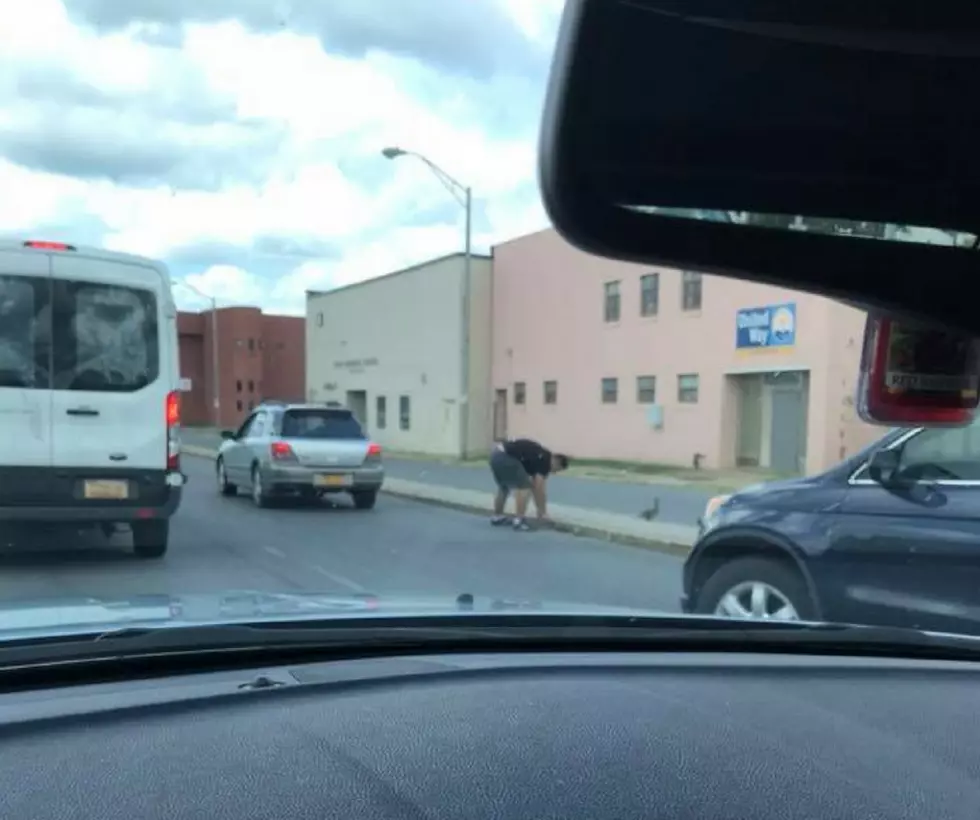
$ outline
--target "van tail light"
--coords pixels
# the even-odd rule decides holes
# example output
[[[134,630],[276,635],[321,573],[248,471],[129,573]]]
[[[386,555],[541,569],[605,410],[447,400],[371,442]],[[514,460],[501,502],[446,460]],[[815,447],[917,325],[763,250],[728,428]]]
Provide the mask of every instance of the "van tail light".
[[[73,246],[65,243],[51,241],[33,240],[28,240],[23,243],[24,247],[42,250],[65,251],[74,251],[77,249]]]
[[[275,441],[270,444],[270,455],[273,461],[297,461],[296,457],[292,447],[288,443],[281,441]]]
[[[366,461],[371,462],[381,461],[382,449],[380,445],[372,442],[369,445],[367,450]]]
[[[167,439],[167,472],[180,472],[180,422],[181,418],[180,395],[179,391],[173,391],[168,393],[166,397],[165,412]]]

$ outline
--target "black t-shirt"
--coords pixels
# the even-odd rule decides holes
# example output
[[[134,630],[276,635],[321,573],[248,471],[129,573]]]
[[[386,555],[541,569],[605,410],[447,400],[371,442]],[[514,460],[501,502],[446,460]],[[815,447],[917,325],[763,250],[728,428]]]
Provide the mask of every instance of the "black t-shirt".
[[[527,439],[517,439],[504,442],[503,448],[506,453],[519,461],[530,476],[538,475],[546,477],[550,474],[552,453],[533,440]]]

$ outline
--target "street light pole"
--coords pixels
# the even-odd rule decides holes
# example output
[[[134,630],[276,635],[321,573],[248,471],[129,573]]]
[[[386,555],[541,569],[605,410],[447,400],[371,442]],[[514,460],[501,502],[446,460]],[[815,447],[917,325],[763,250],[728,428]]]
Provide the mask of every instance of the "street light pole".
[[[213,412],[214,424],[216,428],[221,429],[220,377],[219,368],[217,303],[216,298],[205,293],[185,280],[181,280],[178,284],[182,284],[195,293],[211,303],[211,332],[212,364]]]
[[[433,173],[465,210],[464,267],[462,287],[461,326],[461,351],[459,448],[460,457],[465,459],[468,455],[469,449],[470,406],[469,400],[471,341],[470,327],[472,282],[472,189],[460,183],[425,156],[396,147],[387,147],[382,150],[382,155],[390,161],[402,156],[412,156],[426,164]]]
[[[462,353],[461,374],[463,411],[460,421],[460,458],[467,459],[469,450],[469,424],[471,409],[469,401],[471,342],[470,334],[472,274],[472,193],[471,187],[465,187],[465,224],[464,257],[462,325]]]

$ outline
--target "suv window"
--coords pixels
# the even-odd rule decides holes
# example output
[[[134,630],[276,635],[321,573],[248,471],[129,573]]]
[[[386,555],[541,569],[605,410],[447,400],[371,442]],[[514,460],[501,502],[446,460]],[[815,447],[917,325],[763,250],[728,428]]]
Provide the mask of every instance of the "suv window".
[[[14,387],[43,389],[49,387],[50,347],[50,281],[44,278],[9,275],[1,275],[0,280],[0,387]]]
[[[159,375],[159,339],[156,296],[152,291],[118,285],[90,282],[56,280],[54,284],[54,388],[64,390],[134,392],[156,381]]]
[[[359,423],[349,410],[305,409],[287,410],[283,415],[280,434],[285,438],[364,439],[365,435]]]
[[[961,428],[935,428],[924,430],[907,441],[901,448],[900,469],[902,475],[910,479],[933,480],[961,480],[980,481],[980,418],[969,426]]]

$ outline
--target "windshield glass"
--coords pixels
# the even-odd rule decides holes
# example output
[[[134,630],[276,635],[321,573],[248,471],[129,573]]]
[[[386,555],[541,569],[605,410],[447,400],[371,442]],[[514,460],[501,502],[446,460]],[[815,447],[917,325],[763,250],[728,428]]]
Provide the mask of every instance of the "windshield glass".
[[[254,618],[338,617],[365,610],[436,615],[459,607],[576,613],[605,611],[870,624],[980,634],[980,579],[975,558],[980,530],[980,432],[970,429],[890,430],[861,422],[854,401],[866,315],[859,307],[822,296],[690,270],[610,261],[571,247],[549,224],[538,189],[536,153],[541,110],[562,0],[404,1],[333,2],[40,0],[18,5],[17,25],[1,27],[0,179],[9,195],[0,206],[0,557],[0,643],[17,636],[140,622],[160,626]],[[690,215],[772,228],[843,233],[868,239],[970,245],[975,238],[910,226],[692,209]]]

